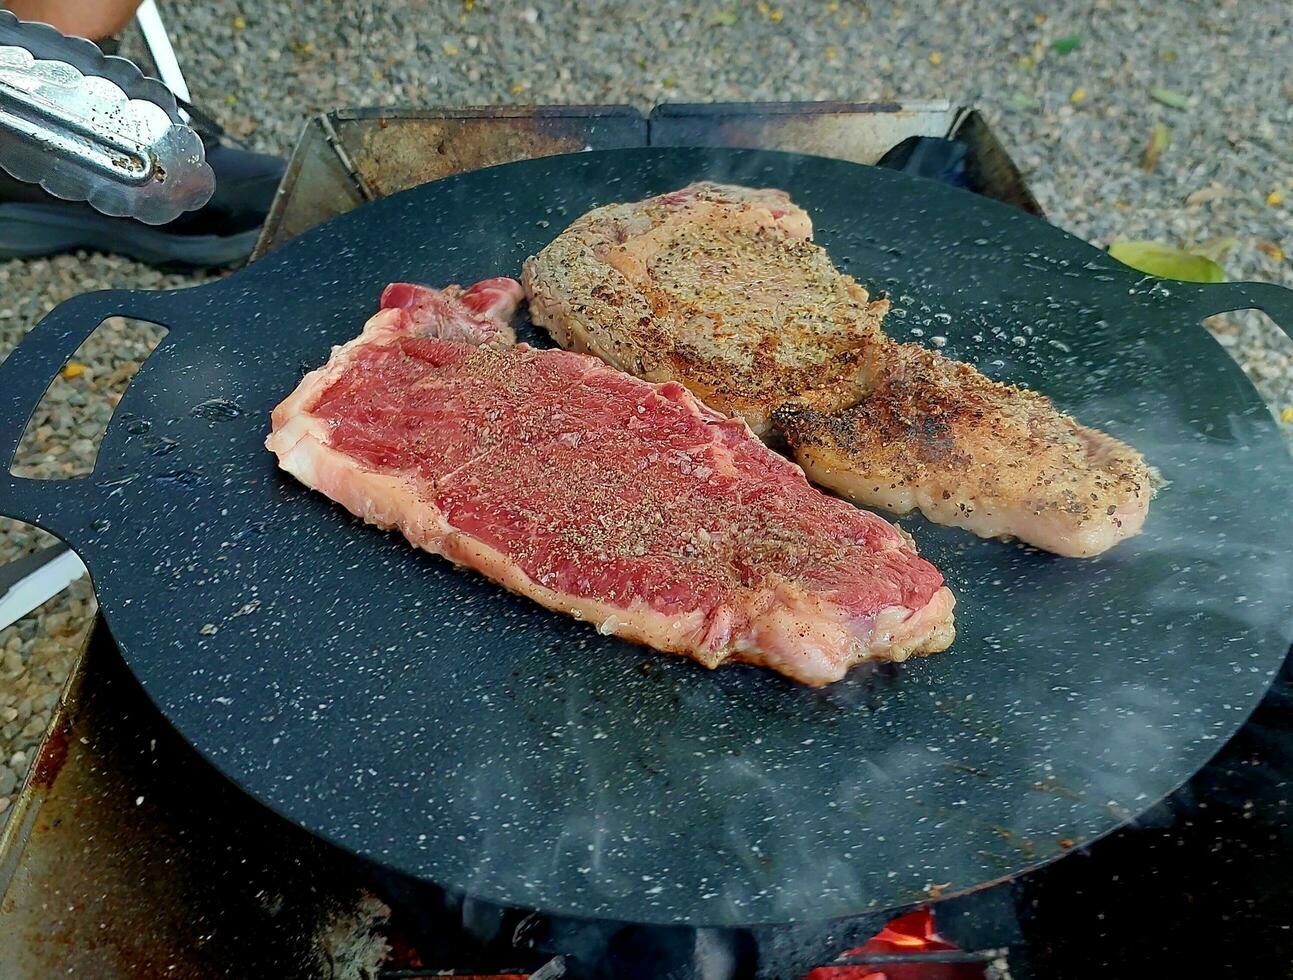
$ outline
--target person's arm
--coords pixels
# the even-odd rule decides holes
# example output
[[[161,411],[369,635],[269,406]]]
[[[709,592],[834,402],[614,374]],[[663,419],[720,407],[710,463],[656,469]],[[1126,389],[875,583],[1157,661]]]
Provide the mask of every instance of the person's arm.
[[[127,25],[133,17],[140,0],[0,0],[0,3],[22,20],[42,22],[49,24],[62,33],[96,40],[114,35]]]

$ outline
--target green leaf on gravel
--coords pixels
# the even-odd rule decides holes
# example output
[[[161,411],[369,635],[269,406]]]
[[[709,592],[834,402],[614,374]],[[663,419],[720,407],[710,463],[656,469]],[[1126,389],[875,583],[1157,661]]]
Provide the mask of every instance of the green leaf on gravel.
[[[1142,156],[1141,166],[1144,171],[1149,173],[1154,171],[1162,154],[1170,146],[1171,130],[1165,124],[1157,123],[1152,128],[1150,137]]]
[[[1058,38],[1052,41],[1051,46],[1053,50],[1060,54],[1068,54],[1080,47],[1082,43],[1082,37],[1079,35],[1071,35],[1062,38]]]
[[[1122,241],[1111,244],[1108,249],[1108,254],[1122,263],[1147,274],[1163,278],[1202,283],[1216,283],[1225,281],[1224,271],[1217,263],[1208,258],[1188,252],[1166,244],[1154,241]]]
[[[1175,109],[1184,109],[1188,107],[1188,96],[1172,89],[1160,86],[1152,86],[1149,90],[1149,94],[1155,101]]]
[[[1024,93],[1012,93],[1010,98],[1010,102],[1013,107],[1022,110],[1029,110],[1038,108],[1040,104],[1037,99]]]

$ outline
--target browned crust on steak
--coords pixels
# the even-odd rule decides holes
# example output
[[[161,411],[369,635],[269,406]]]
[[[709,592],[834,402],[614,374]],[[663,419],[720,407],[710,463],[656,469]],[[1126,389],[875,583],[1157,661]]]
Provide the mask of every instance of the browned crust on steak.
[[[963,527],[985,536],[1010,535],[1070,557],[1096,554],[1141,528],[1152,492],[1150,472],[1139,452],[1104,433],[1081,425],[1038,393],[992,381],[972,367],[914,345],[881,340],[869,362],[867,391],[855,404],[839,409],[837,397],[804,396],[777,410],[773,421],[812,480],[860,503],[902,513],[917,509],[936,522]]]
[[[586,214],[525,265],[524,278],[534,322],[545,327],[564,348],[595,353],[614,366],[650,381],[679,380],[715,410],[743,417],[757,434],[766,435],[772,410],[788,398],[856,375],[863,361],[867,341],[877,333],[888,302],[874,301],[854,279],[837,271],[824,251],[807,239],[812,230],[807,215],[780,192],[702,184],[640,203],[609,205]]]

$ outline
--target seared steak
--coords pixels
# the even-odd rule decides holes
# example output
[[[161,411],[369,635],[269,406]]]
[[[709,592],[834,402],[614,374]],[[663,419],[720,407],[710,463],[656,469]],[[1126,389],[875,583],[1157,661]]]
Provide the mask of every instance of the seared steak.
[[[476,570],[548,607],[592,622],[600,631],[692,657],[710,668],[732,660],[764,665],[809,685],[836,681],[858,661],[936,652],[951,643],[953,598],[937,572],[890,523],[813,489],[796,466],[764,447],[741,421],[711,412],[678,383],[650,385],[581,354],[494,344],[519,300],[519,284],[493,279],[465,291],[393,286],[383,296],[386,307],[275,409],[268,444],[283,468],[373,525],[399,529],[414,545]]]
[[[767,435],[771,412],[792,395],[820,388],[857,372],[867,339],[875,334],[887,303],[872,301],[863,287],[836,270],[823,250],[810,243],[811,221],[784,193],[703,183],[636,204],[609,205],[585,214],[525,266],[523,277],[534,322],[545,327],[564,348],[594,353],[614,366],[652,382],[679,381],[714,409],[744,418],[757,435]]]
[[[644,202],[603,206],[582,217],[524,266],[532,317],[566,347],[594,352],[609,363],[651,381],[680,381],[715,410],[743,417],[759,435],[787,442],[811,479],[860,503],[902,513],[918,508],[927,518],[987,536],[1011,536],[1062,555],[1092,556],[1142,529],[1152,492],[1148,468],[1136,450],[1061,413],[1043,396],[989,380],[971,367],[887,338],[879,328],[887,303],[873,300],[852,278],[836,270],[824,250],[810,242],[811,222],[783,192],[701,183]]]
[[[775,422],[810,479],[858,503],[902,514],[918,508],[931,521],[964,528],[984,537],[1009,536],[1068,557],[1094,556],[1142,529],[1152,491],[1146,466],[1138,452],[1102,432],[1079,425],[1040,394],[991,381],[973,368],[916,346],[879,338],[868,369],[866,393],[855,404],[841,409],[831,397],[823,410],[812,395],[789,401],[775,412]]]

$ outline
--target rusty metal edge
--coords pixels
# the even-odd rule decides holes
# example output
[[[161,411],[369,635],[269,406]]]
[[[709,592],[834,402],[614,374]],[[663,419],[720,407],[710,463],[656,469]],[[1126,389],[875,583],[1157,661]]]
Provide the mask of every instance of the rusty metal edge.
[[[951,112],[954,104],[949,100],[932,99],[903,102],[885,100],[862,102],[836,101],[801,101],[785,102],[659,103],[652,109],[651,116],[704,115],[815,115],[853,113],[863,114],[920,112],[939,113]]]
[[[374,201],[379,196],[369,185],[355,164],[338,133],[334,124],[334,114],[328,113],[321,116],[318,120],[323,131],[325,139],[360,195],[364,202]]]
[[[310,136],[312,127],[319,126],[322,114],[307,120],[289,158],[289,163],[277,189],[269,211],[248,261],[255,261],[265,254],[274,239],[284,212],[297,183],[304,160],[303,148]]]
[[[310,140],[318,138],[315,131],[336,151],[338,145],[335,132],[328,117],[331,113],[320,113],[307,120],[289,158],[288,166],[278,187],[257,241],[249,257],[248,262],[261,258],[270,248],[275,239],[288,205],[294,195],[301,171],[308,157],[303,151]],[[345,157],[339,157],[354,181],[354,170],[346,162]],[[355,190],[364,196],[364,189],[357,184]],[[371,201],[371,194],[363,199]]]
[[[66,737],[71,728],[71,720],[76,708],[85,674],[84,662],[93,632],[103,624],[97,610],[91,627],[86,631],[67,678],[64,683],[49,725],[44,732],[7,820],[0,832],[0,908],[5,904],[20,860],[45,798],[43,790],[50,783],[66,757]]]
[[[1019,208],[1042,218],[1046,215],[1018,167],[981,111],[971,106],[960,106],[948,133],[948,138],[961,138],[970,148],[969,165],[972,177],[980,178],[994,168],[1010,186],[1006,195],[999,192],[1000,181],[985,182],[980,192],[992,198]],[[987,192],[990,185],[992,193]]]
[[[309,142],[321,136],[331,149],[355,186],[356,191],[365,202],[377,197],[358,172],[335,128],[337,123],[375,120],[418,119],[531,118],[535,116],[553,118],[573,116],[610,116],[642,119],[645,127],[645,118],[635,107],[625,104],[571,104],[567,105],[513,106],[473,106],[434,108],[391,108],[355,107],[338,109],[318,114],[308,119],[303,127],[249,260],[254,261],[264,255],[278,238],[278,233],[307,157],[304,151]]]
[[[422,119],[519,118],[575,116],[619,116],[643,118],[648,128],[653,117],[720,114],[735,115],[795,115],[799,114],[931,112],[952,114],[947,136],[953,139],[969,128],[986,136],[982,151],[1000,161],[1011,179],[1017,205],[1043,218],[1045,214],[1027,186],[1020,171],[978,110],[968,106],[953,106],[952,101],[935,99],[904,102],[877,101],[869,102],[806,102],[658,103],[645,117],[637,108],[626,104],[580,104],[406,108],[349,107],[321,113],[306,121],[250,258],[255,261],[266,253],[274,241],[306,157],[301,151],[309,140],[321,135],[333,150],[364,201],[375,197],[358,173],[337,134],[335,123],[387,119]],[[976,143],[975,155],[981,155]]]
[[[464,106],[460,107],[407,108],[353,107],[333,110],[326,114],[336,121],[364,121],[374,119],[431,119],[516,118],[577,116],[618,116],[643,118],[641,113],[633,106],[625,104],[547,104],[541,105]]]

